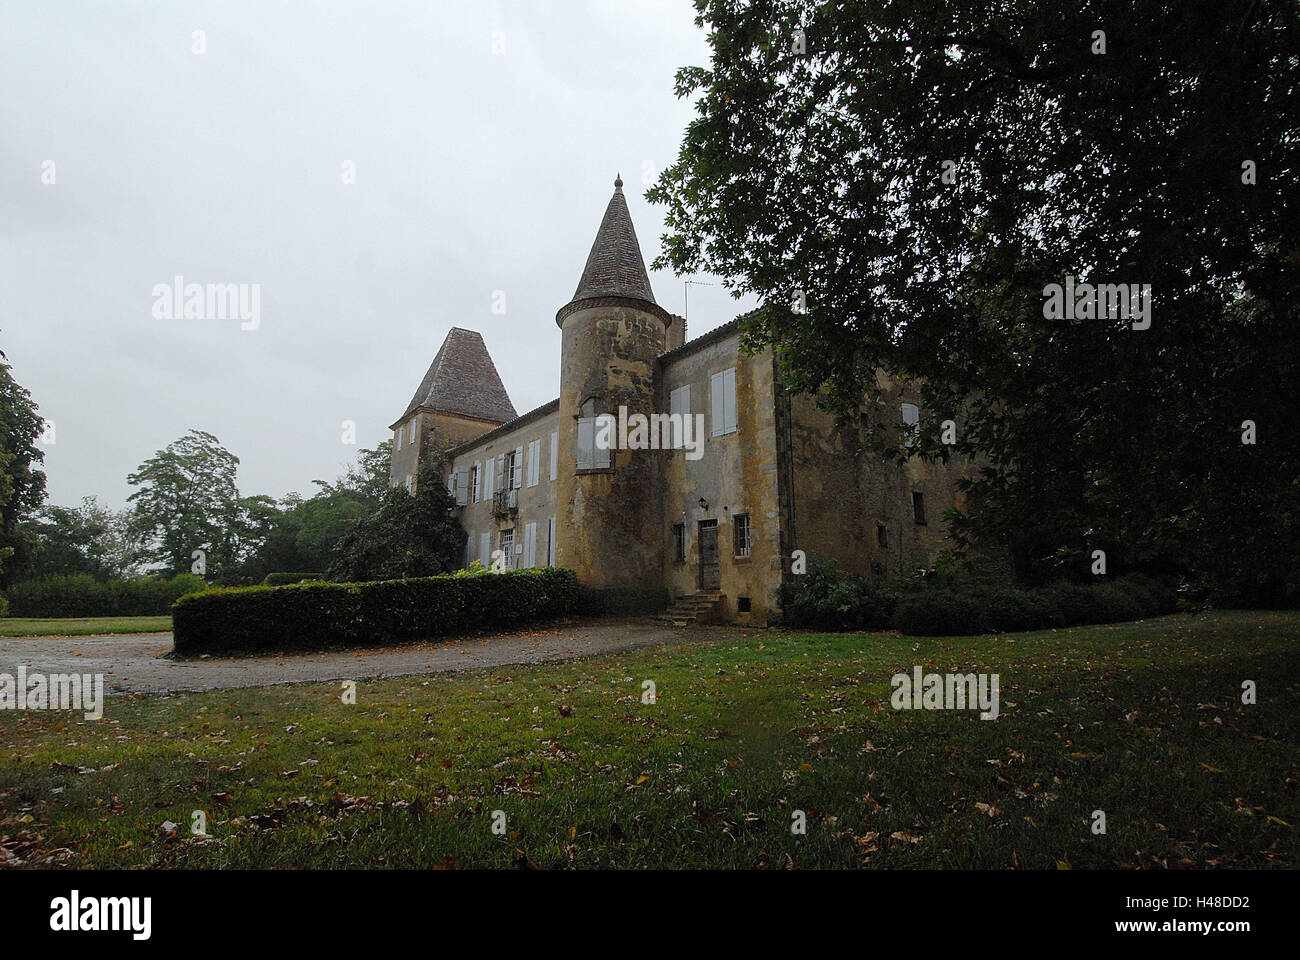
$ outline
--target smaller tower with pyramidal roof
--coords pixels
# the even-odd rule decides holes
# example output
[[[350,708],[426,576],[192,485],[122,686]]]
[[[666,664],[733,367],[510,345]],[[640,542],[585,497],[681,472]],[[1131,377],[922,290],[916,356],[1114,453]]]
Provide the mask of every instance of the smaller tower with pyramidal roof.
[[[394,433],[391,484],[414,491],[421,451],[432,446],[448,447],[469,441],[516,417],[516,412],[480,334],[463,328],[452,327],[402,416],[390,426]]]

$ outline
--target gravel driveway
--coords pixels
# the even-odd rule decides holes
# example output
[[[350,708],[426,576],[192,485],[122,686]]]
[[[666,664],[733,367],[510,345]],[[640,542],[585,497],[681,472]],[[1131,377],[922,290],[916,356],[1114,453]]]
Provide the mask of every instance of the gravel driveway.
[[[754,630],[695,626],[678,628],[647,619],[578,621],[546,629],[442,640],[438,642],[377,649],[183,661],[165,659],[172,648],[172,634],[109,635],[74,637],[0,638],[0,673],[16,674],[18,664],[25,664],[29,673],[104,673],[106,694],[159,693],[258,686],[282,683],[422,674],[576,658],[639,647],[754,635]]]

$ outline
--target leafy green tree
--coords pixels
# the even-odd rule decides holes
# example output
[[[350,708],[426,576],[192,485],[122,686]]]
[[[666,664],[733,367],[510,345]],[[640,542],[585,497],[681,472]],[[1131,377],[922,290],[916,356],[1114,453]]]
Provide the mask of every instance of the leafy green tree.
[[[378,510],[355,524],[337,544],[329,570],[332,579],[343,581],[362,581],[427,576],[454,571],[461,565],[467,535],[453,516],[454,502],[442,483],[442,462],[433,456],[422,459],[414,495],[409,494],[403,489],[388,489]]]
[[[21,529],[31,545],[14,571],[14,581],[83,573],[100,580],[121,579],[136,573],[140,544],[133,532],[131,511],[110,509],[93,497],[85,497],[78,507],[48,505],[38,510],[32,518],[22,524]]]
[[[17,383],[10,372],[11,368],[0,351],[0,585],[8,586],[10,560],[26,543],[19,530],[20,522],[43,503],[46,495],[46,476],[37,466],[44,461],[44,453],[35,443],[44,430],[44,423],[28,390]]]
[[[755,293],[766,306],[742,325],[747,344],[774,346],[790,387],[817,393],[845,418],[863,418],[877,368],[918,382],[928,413],[915,454],[899,444],[897,418],[864,417],[871,446],[896,456],[975,456],[983,466],[969,483],[971,513],[951,518],[960,543],[985,538],[1008,545],[1024,578],[1086,573],[1092,549],[1107,550],[1111,566],[1182,570],[1223,600],[1265,603],[1300,589],[1300,448],[1289,441],[1300,384],[1300,114],[1292,105],[1300,80],[1300,20],[1294,0],[1230,0],[1216,5],[1006,2],[815,4],[806,0],[697,0],[713,52],[710,66],[681,69],[676,88],[697,106],[677,159],[647,195],[665,206],[669,231],[657,266],[720,274],[736,294]],[[1045,293],[1068,276],[1079,282],[1150,286],[1149,316],[1051,316]],[[957,422],[956,444],[941,443],[941,422]],[[1256,443],[1243,443],[1247,420],[1256,426]]]
[[[169,573],[191,572],[193,551],[203,550],[208,573],[215,576],[238,559],[244,507],[235,484],[239,459],[222,447],[215,436],[200,430],[192,430],[147,460],[126,479],[138,489],[127,498],[134,504],[136,527],[146,542],[141,558],[165,568]]]

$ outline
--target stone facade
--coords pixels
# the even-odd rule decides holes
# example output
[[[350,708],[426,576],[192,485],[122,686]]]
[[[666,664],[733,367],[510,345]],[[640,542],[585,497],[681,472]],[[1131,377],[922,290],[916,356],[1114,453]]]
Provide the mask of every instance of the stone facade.
[[[481,392],[465,382],[443,386],[438,378],[473,371],[500,386],[485,348],[455,329],[458,345],[445,345],[395,431],[409,431],[392,463],[395,486],[416,473],[416,451],[427,434],[447,453],[446,481],[457,497],[459,518],[468,535],[465,561],[517,567],[553,564],[573,568],[587,588],[657,590],[674,599],[704,592],[720,594],[714,615],[725,621],[763,625],[780,618],[780,586],[791,578],[791,552],[839,560],[846,568],[879,580],[896,580],[929,563],[947,546],[942,512],[960,501],[956,482],[969,464],[935,464],[913,458],[901,466],[868,455],[855,426],[839,427],[810,397],[787,394],[771,350],[748,354],[741,349],[738,320],[685,342],[685,322],[656,305],[618,180],[574,298],[556,314],[562,333],[559,398],[517,418],[501,417],[510,400],[490,383]],[[688,449],[591,449],[591,420],[621,409],[630,414],[702,414],[704,427],[698,459]],[[926,416],[907,389],[881,376],[878,396],[863,413],[902,429],[905,403],[913,416]]]

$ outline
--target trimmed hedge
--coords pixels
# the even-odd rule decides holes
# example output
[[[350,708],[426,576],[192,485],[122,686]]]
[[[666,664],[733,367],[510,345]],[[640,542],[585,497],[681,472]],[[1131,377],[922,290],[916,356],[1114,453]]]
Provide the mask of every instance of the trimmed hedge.
[[[167,579],[143,578],[102,582],[87,574],[78,574],[46,578],[14,584],[7,592],[11,615],[17,617],[50,618],[167,615],[178,597],[207,589],[202,577],[186,573]]]
[[[659,613],[670,605],[670,598],[666,587],[633,587],[593,588],[579,586],[578,612],[591,616],[628,616]]]
[[[539,568],[517,571],[359,583],[308,583],[276,587],[263,586],[219,589],[180,599],[173,609],[174,652],[179,656],[275,650],[315,650],[334,647],[372,647],[418,641],[455,633],[503,627],[563,616],[574,611],[579,597],[575,572],[561,568]]]
[[[299,583],[306,581],[318,581],[327,579],[321,574],[315,573],[272,572],[267,574],[262,582],[263,586],[280,586]]]
[[[811,569],[807,581],[786,589],[783,608],[787,624],[830,630],[868,630],[892,627],[909,636],[932,636],[1000,633],[1128,621],[1174,612],[1178,604],[1173,585],[1139,574],[1087,586],[1065,582],[1032,589],[973,587],[926,587],[896,596],[875,590],[864,578],[848,575],[831,565]]]

